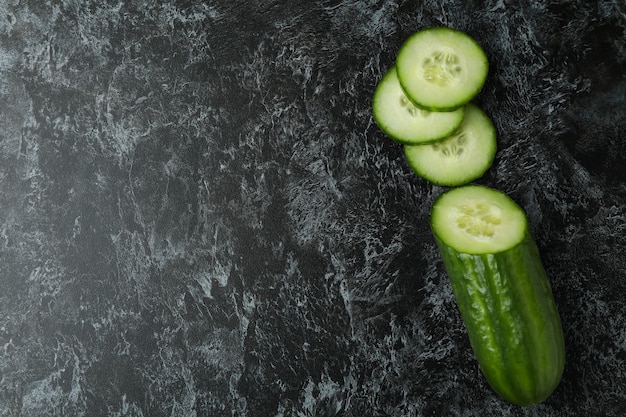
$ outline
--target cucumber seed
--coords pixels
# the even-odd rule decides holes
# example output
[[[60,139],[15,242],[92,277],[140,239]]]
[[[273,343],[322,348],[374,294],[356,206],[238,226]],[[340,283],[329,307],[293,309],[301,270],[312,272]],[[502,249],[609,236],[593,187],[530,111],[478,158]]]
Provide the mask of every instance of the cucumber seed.
[[[421,63],[425,80],[431,83],[444,87],[450,85],[460,74],[462,70],[460,65],[460,61],[457,55],[448,51],[435,51]]]

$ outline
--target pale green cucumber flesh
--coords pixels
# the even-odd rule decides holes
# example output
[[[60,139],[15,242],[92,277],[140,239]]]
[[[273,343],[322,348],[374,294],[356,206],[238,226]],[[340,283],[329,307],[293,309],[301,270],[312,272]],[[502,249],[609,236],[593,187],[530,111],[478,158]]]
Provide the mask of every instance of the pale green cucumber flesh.
[[[469,102],[465,107],[465,116],[459,128],[450,136],[439,141],[426,144],[404,146],[405,157],[412,170],[419,176],[435,184],[445,186],[457,186],[467,184],[483,176],[493,163],[497,148],[496,130],[490,118],[476,105]]]
[[[465,33],[454,29],[443,27],[421,29],[408,38],[401,47],[397,55],[396,63],[399,81],[407,95],[416,105],[430,110],[441,111],[455,109],[471,101],[480,91],[485,83],[489,67],[487,56],[482,48],[472,37]]]
[[[435,202],[431,224],[462,317],[469,335],[471,345],[483,374],[494,391],[513,404],[526,406],[544,401],[559,384],[564,369],[565,353],[562,326],[550,285],[536,245],[529,231],[522,209],[501,192],[480,186],[468,186],[446,192]],[[499,206],[501,210],[500,222],[495,226],[515,236],[509,240],[501,240],[495,237],[499,231],[495,231],[491,252],[485,252],[484,248],[467,254],[468,241],[459,245],[453,240],[464,233],[477,236],[477,244],[482,246],[485,236],[480,231],[482,209],[474,211],[477,220],[468,232],[467,220],[456,221],[453,207],[457,206],[457,213],[467,212],[463,207],[485,205]],[[490,234],[493,230],[493,224],[485,225]],[[520,222],[520,215],[525,219]]]
[[[431,210],[431,226],[435,235],[445,244],[453,248],[458,252],[471,254],[496,253],[512,248],[523,240],[528,226],[526,216],[522,208],[507,195],[497,190],[482,185],[466,185],[442,193],[437,199]]]
[[[406,144],[420,144],[435,141],[450,135],[458,128],[463,120],[465,111],[463,107],[449,112],[433,112],[416,107],[406,96],[399,83],[395,66],[392,66],[380,80],[373,95],[372,108],[375,121],[382,131],[389,137],[398,142]]]

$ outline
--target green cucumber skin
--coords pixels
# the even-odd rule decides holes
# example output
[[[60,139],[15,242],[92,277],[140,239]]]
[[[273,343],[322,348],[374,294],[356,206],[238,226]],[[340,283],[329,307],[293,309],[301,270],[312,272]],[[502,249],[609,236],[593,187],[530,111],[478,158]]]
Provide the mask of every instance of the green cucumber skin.
[[[460,253],[448,246],[435,235],[435,239],[440,250],[460,312],[468,332],[471,345],[483,374],[494,391],[513,404],[527,406],[541,402],[548,398],[560,383],[565,363],[565,352],[562,326],[548,278],[541,261],[535,241],[527,230],[525,239],[517,246],[499,253],[477,255]]]

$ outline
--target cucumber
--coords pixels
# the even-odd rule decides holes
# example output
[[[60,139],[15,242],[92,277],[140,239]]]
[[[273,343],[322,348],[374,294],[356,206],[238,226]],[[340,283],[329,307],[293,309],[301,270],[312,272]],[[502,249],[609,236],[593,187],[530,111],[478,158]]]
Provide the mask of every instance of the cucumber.
[[[396,63],[399,82],[406,94],[416,106],[435,111],[449,111],[462,106],[471,101],[480,91],[485,83],[489,68],[488,59],[483,49],[472,37],[465,33],[454,29],[445,27],[434,27],[420,30],[409,37],[403,44],[399,50],[396,58]]]
[[[377,124],[384,133],[393,140],[405,144],[419,144],[434,141],[448,136],[457,129],[463,120],[465,111],[463,106],[452,112],[431,112],[414,106],[404,93],[398,80],[395,66],[392,66],[379,81],[373,96],[372,103],[373,115]]]
[[[469,102],[465,107],[465,117],[460,127],[450,136],[442,140],[428,144],[412,145],[404,145],[404,151],[407,162],[414,172],[421,177],[435,184],[445,186],[460,186],[479,178],[489,169],[493,162],[497,150],[496,133],[495,127],[489,117],[476,105]]]
[[[469,340],[483,375],[495,392],[513,404],[527,406],[544,401],[555,390],[562,376],[565,361],[564,338],[560,319],[547,275],[542,264],[537,246],[530,232],[526,216],[522,208],[504,193],[484,186],[468,185],[446,191],[437,198],[431,211],[431,227],[442,257],[463,320],[469,335]]]

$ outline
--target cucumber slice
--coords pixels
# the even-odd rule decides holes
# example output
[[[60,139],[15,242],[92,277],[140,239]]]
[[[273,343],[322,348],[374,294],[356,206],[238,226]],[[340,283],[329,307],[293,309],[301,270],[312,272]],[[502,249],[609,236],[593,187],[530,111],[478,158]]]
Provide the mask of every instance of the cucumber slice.
[[[563,374],[565,359],[564,337],[561,322],[548,277],[542,264],[537,246],[531,235],[524,210],[504,193],[484,186],[470,185],[449,190],[438,197],[433,206],[431,214],[431,226],[475,355],[482,373],[494,391],[513,404],[526,406],[544,401],[557,387]]]
[[[457,108],[469,102],[477,95],[484,85],[488,72],[489,66],[487,56],[479,44],[471,37],[463,32],[445,27],[436,27],[424,29],[415,33],[406,40],[398,52],[396,63],[399,82],[407,95],[417,106],[436,111],[444,111]]]
[[[398,142],[406,144],[417,144],[431,142],[451,135],[460,125],[463,120],[465,112],[464,107],[448,112],[433,112],[416,107],[406,96],[398,80],[395,65],[387,71],[378,84],[373,96],[372,108],[375,121],[382,131],[389,137]]]
[[[442,140],[428,144],[418,145],[405,145],[404,150],[406,159],[409,165],[417,175],[435,184],[445,186],[457,186],[466,184],[481,177],[489,168],[492,164],[497,150],[496,131],[491,119],[475,104],[470,103],[465,106],[465,117],[459,129],[450,136]]]

